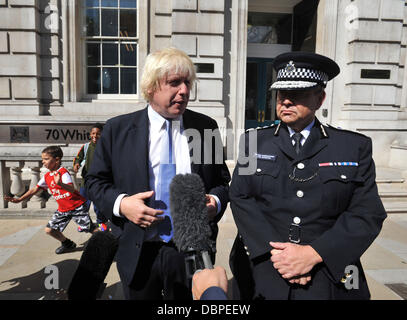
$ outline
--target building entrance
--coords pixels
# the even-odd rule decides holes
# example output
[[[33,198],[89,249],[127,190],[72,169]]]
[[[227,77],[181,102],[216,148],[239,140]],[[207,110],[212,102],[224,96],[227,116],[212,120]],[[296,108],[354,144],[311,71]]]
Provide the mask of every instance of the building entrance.
[[[249,58],[247,61],[247,68],[246,73],[247,77],[246,86],[246,107],[245,112],[246,128],[249,128],[269,125],[275,121],[275,91],[270,90],[271,83],[274,81],[272,63],[273,59],[261,58]]]

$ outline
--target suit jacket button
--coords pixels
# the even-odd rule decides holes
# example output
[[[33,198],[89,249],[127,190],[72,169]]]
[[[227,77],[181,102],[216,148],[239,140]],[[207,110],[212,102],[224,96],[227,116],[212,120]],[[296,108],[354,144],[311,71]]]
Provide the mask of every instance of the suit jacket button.
[[[296,194],[298,198],[299,197],[300,198],[304,197],[304,192],[302,190],[298,190]]]
[[[297,166],[297,168],[301,170],[305,168],[305,165],[302,163],[298,163]]]
[[[258,169],[255,171],[260,172],[263,171],[259,168],[256,168]]]

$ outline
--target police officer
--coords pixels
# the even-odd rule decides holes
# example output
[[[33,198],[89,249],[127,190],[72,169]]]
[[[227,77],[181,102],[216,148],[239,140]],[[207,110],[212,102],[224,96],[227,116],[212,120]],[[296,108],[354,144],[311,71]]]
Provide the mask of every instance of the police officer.
[[[231,268],[240,290],[240,298],[281,299],[369,299],[370,295],[360,261],[361,256],[380,232],[386,213],[379,197],[375,180],[375,167],[372,157],[372,143],[370,138],[358,133],[322,125],[314,115],[324,101],[326,83],[340,73],[338,65],[327,57],[312,53],[292,52],[279,55],[273,63],[277,73],[277,80],[270,88],[277,91],[277,116],[281,121],[278,125],[248,130],[241,139],[239,160],[234,172],[230,190],[231,208],[239,231],[230,256]],[[258,139],[250,139],[255,135]]]

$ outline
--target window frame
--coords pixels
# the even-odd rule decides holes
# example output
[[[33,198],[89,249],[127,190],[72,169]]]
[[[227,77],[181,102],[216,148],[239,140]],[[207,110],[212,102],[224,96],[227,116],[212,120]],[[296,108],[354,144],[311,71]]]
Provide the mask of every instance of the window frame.
[[[81,101],[125,100],[141,100],[140,87],[141,71],[144,64],[144,60],[147,53],[147,47],[148,31],[147,27],[148,15],[147,5],[148,0],[137,0],[137,28],[137,33],[135,37],[130,37],[122,38],[114,36],[96,36],[94,37],[86,35],[86,11],[87,9],[85,1],[81,1],[78,5],[80,8],[79,17],[80,23],[79,32],[78,32],[80,41],[79,46],[80,65],[79,69],[80,88],[79,93]],[[136,64],[138,65],[132,67],[128,66],[128,68],[137,68],[136,79],[136,94],[104,93],[92,94],[88,93],[87,68],[87,42],[93,42],[102,44],[104,40],[108,42],[112,41],[118,44],[118,54],[120,54],[120,44],[125,44],[130,42],[136,46],[136,52],[137,56]],[[97,68],[101,71],[103,67],[102,55],[101,58],[100,64]],[[120,7],[118,7],[118,24],[120,27]],[[118,81],[118,87],[121,80],[119,74]],[[99,7],[100,10],[109,7]],[[99,28],[103,27],[99,21]],[[117,69],[120,68],[118,64]]]

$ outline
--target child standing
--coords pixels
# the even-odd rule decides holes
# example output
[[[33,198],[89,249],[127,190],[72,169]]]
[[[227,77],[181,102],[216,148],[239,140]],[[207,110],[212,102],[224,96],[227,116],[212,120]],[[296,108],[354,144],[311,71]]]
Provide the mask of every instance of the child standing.
[[[91,232],[95,229],[87,210],[85,203],[86,199],[79,194],[74,188],[70,174],[64,167],[61,167],[61,160],[63,156],[62,148],[55,146],[48,146],[42,152],[42,162],[45,168],[50,169],[39,182],[36,186],[28,191],[19,198],[10,197],[8,196],[3,199],[14,203],[18,203],[33,196],[41,190],[49,188],[58,205],[57,211],[53,214],[52,218],[48,223],[45,229],[46,233],[56,239],[61,241],[62,245],[56,249],[55,253],[60,254],[70,251],[76,247],[76,244],[71,240],[65,237],[62,233],[72,218],[78,226],[78,232]]]
[[[90,141],[82,146],[78,153],[73,162],[73,168],[76,173],[78,172],[80,167],[83,167],[81,175],[82,175],[82,181],[80,187],[80,193],[83,197],[87,199],[86,189],[84,184],[86,175],[90,168],[92,162],[96,144],[100,137],[103,129],[103,125],[99,123],[95,123],[91,129],[90,136]],[[96,206],[93,203],[98,226],[100,231],[106,231],[106,224],[107,220]],[[90,200],[87,200],[86,204],[90,209],[91,202]]]

